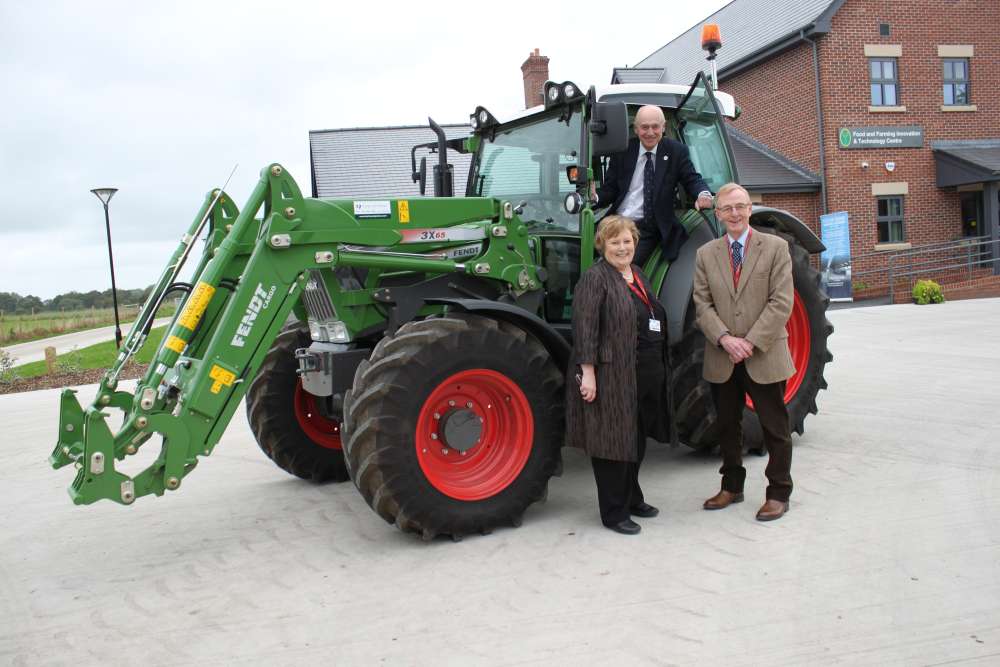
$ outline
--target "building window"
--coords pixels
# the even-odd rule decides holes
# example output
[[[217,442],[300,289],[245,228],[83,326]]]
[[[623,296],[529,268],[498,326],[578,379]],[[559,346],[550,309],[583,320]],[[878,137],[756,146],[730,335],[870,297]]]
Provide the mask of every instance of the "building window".
[[[903,198],[899,196],[887,196],[877,198],[877,211],[878,243],[897,243],[904,242],[903,225]]]
[[[886,37],[890,36],[890,25],[887,23],[879,23],[879,35],[882,37]]]
[[[943,100],[945,105],[970,105],[969,86],[969,63],[967,58],[948,58],[943,60]]]
[[[870,58],[871,90],[871,106],[898,106],[898,76],[895,58]]]

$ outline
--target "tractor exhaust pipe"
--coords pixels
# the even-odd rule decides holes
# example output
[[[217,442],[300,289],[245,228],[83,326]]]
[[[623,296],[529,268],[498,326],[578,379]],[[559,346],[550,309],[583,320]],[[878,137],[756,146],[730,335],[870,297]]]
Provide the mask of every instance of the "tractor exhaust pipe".
[[[434,168],[433,172],[434,178],[434,197],[453,197],[453,178],[451,165],[447,163],[447,141],[446,136],[443,130],[432,118],[428,117],[430,128],[434,131],[437,136],[438,163]]]

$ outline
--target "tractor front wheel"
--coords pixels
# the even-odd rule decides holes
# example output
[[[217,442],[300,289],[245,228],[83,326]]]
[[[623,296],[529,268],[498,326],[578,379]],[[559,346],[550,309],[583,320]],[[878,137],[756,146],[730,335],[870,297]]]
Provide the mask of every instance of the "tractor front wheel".
[[[298,324],[287,327],[281,332],[268,352],[247,393],[246,402],[248,419],[258,444],[264,453],[285,471],[304,479],[316,482],[346,481],[348,477],[343,454],[339,421],[322,413],[316,397],[305,390],[297,373],[298,363],[294,355],[296,348],[307,347],[310,343],[309,331]]]
[[[558,467],[563,431],[563,378],[542,343],[518,327],[481,316],[454,314],[406,324],[376,346],[369,361],[358,366],[352,389],[345,398],[345,454],[354,482],[376,514],[404,531],[417,533],[427,540],[443,533],[457,539],[468,533],[486,533],[501,525],[519,525],[526,507],[545,497],[548,481]]]

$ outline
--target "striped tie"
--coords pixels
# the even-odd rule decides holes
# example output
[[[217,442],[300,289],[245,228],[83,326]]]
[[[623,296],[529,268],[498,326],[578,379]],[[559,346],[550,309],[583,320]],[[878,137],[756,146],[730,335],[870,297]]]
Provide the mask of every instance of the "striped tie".
[[[654,175],[653,153],[647,150],[645,154],[646,160],[644,167],[643,182],[643,219],[646,224],[651,224],[654,218],[653,205]]]

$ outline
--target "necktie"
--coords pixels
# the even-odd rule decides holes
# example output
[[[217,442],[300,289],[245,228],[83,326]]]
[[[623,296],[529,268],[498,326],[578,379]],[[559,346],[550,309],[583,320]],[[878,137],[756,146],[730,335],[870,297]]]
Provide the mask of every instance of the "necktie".
[[[654,218],[653,206],[654,172],[653,153],[647,150],[645,154],[646,160],[644,167],[643,194],[643,219],[646,224],[651,224]]]
[[[742,261],[742,245],[737,241],[733,241],[731,246],[732,252],[732,260],[734,273],[735,272],[739,271]]]

